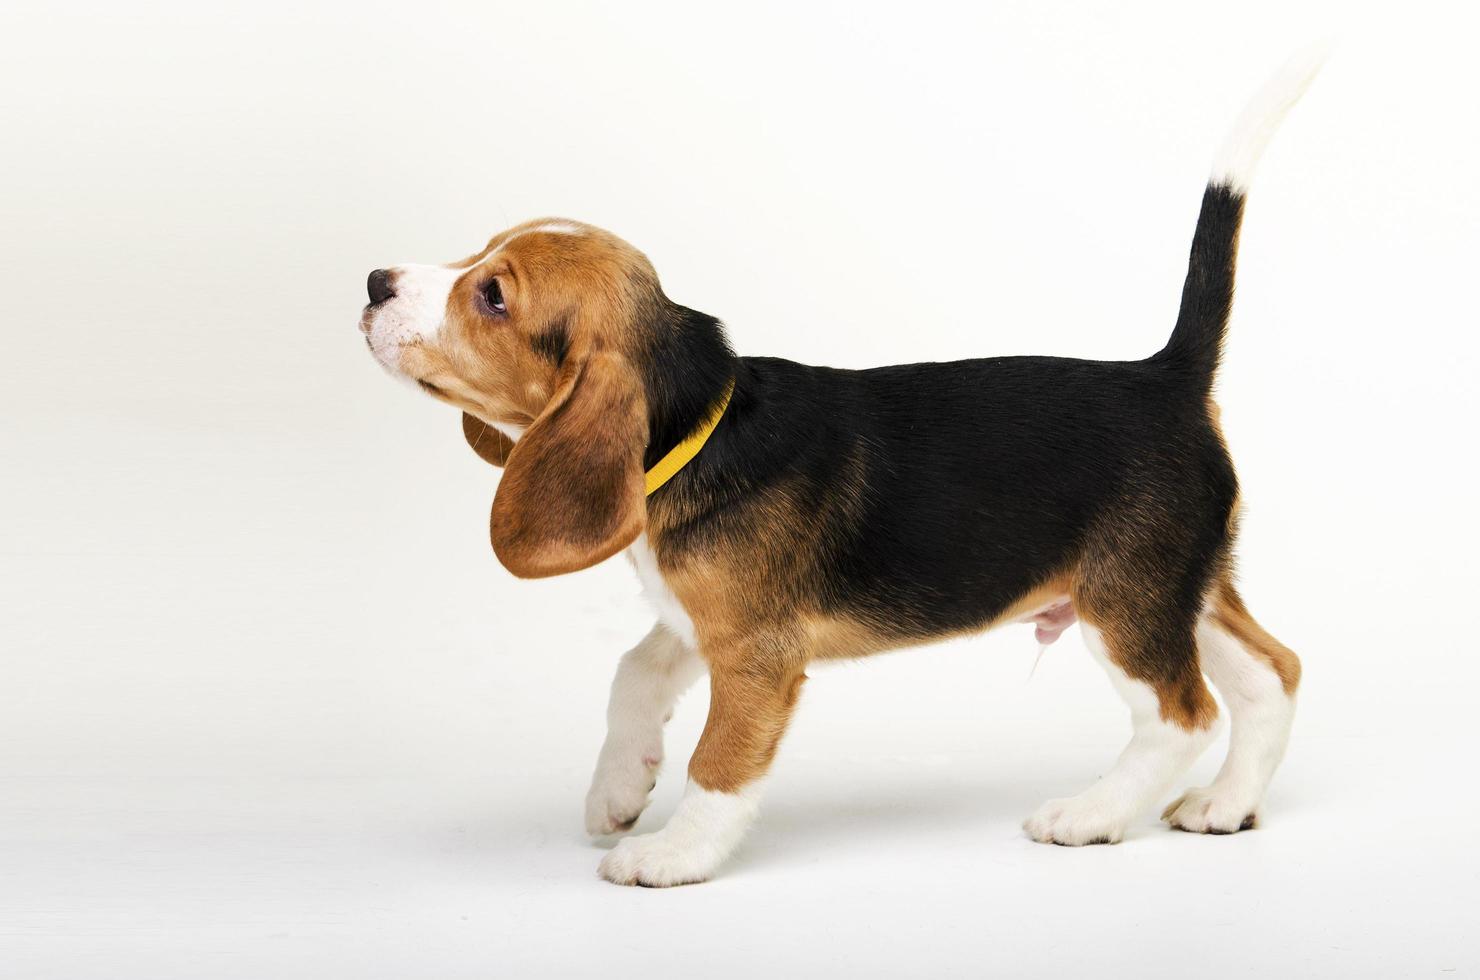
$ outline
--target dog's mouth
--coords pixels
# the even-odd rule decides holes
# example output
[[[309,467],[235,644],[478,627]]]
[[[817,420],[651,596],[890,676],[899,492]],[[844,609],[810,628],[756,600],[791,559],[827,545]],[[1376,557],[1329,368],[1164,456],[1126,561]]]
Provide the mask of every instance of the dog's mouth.
[[[385,338],[377,338],[373,333],[369,307],[362,317],[359,324],[366,348],[377,363],[394,377],[404,381],[413,380],[399,367],[400,346],[393,341],[389,341]]]
[[[401,362],[404,351],[420,345],[417,341],[403,341],[394,337],[376,336],[376,325],[377,317],[387,301],[369,303],[363,307],[358,323],[367,349],[378,363],[395,378],[405,383],[413,383],[424,392],[443,401],[450,401],[451,397],[446,390],[409,372]]]

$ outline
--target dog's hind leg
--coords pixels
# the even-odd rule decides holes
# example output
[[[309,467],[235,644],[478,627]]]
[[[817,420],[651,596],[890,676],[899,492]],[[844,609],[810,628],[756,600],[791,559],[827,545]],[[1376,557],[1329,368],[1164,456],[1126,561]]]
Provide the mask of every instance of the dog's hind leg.
[[[1078,796],[1045,802],[1023,825],[1035,841],[1073,846],[1121,841],[1130,822],[1155,805],[1209,744],[1216,734],[1217,709],[1197,670],[1190,625],[1182,634],[1134,639],[1121,634],[1108,633],[1086,622],[1083,626],[1084,640],[1132,711],[1133,737],[1110,771]],[[1157,659],[1171,654],[1184,665],[1159,677],[1138,676],[1137,663],[1153,643]]]
[[[1251,828],[1259,822],[1261,803],[1274,772],[1284,755],[1295,711],[1295,692],[1302,672],[1297,656],[1254,622],[1231,583],[1225,578],[1213,591],[1196,631],[1201,667],[1218,689],[1232,717],[1229,754],[1211,786],[1192,789],[1165,809],[1163,816],[1174,828],[1200,833],[1225,834]]]
[[[1149,521],[1135,531],[1093,541],[1085,554],[1070,590],[1086,643],[1131,711],[1133,737],[1112,768],[1081,795],[1045,802],[1023,825],[1030,837],[1039,842],[1074,845],[1119,842],[1132,821],[1156,805],[1214,738],[1219,711],[1199,669],[1195,636],[1207,564],[1192,557],[1194,550],[1169,534],[1142,533]]]

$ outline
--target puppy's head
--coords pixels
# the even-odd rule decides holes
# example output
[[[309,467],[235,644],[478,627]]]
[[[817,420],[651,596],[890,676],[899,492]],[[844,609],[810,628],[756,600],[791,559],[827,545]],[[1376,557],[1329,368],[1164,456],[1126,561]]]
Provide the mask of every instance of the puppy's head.
[[[474,256],[445,266],[409,265],[377,270],[369,275],[369,298],[359,324],[373,355],[389,371],[463,411],[464,433],[480,456],[506,468],[492,510],[490,531],[496,556],[517,576],[536,577],[577,570],[602,560],[631,543],[645,526],[644,456],[654,429],[683,407],[666,405],[675,386],[659,375],[684,368],[678,353],[710,331],[728,354],[718,322],[668,302],[647,258],[608,232],[576,222],[545,219],[524,224],[499,234]]]

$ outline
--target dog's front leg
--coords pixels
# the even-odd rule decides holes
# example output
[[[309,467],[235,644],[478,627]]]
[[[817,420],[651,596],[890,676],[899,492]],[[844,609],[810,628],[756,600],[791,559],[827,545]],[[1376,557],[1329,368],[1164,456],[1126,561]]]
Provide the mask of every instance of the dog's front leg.
[[[601,861],[600,875],[616,883],[660,887],[708,880],[738,845],[758,813],[759,783],[768,769],[790,717],[805,676],[803,660],[789,643],[771,636],[713,655],[706,649],[711,678],[711,706],[706,726],[690,763],[688,787],[675,813],[660,832],[625,838]]]
[[[659,622],[635,647],[622,657],[613,681],[607,713],[608,731],[598,759],[586,801],[585,821],[588,832],[596,837],[629,831],[645,807],[663,757],[663,728],[677,700],[703,672],[705,666],[696,653]]]

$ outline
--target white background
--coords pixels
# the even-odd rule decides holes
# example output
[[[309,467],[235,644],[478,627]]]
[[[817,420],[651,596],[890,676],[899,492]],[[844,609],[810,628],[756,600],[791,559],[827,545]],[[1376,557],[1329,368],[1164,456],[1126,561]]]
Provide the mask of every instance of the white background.
[[[1473,609],[1477,194],[1475,26],[1461,8],[1239,5],[627,4],[504,3],[67,5],[10,1],[0,15],[0,657],[0,975],[19,978],[469,977],[737,975],[1474,976],[1478,969]],[[1300,718],[1262,830],[1221,839],[1170,833],[1149,813],[1122,846],[1071,850],[1030,844],[1018,824],[1042,799],[1080,791],[1114,759],[1128,733],[1124,709],[1071,633],[1029,679],[1031,628],[815,671],[776,768],[760,826],[714,883],[663,892],[599,882],[580,814],[615,659],[652,621],[624,560],[551,582],[516,582],[491,557],[485,519],[497,474],[465,449],[454,412],[393,383],[371,362],[355,325],[367,270],[398,261],[448,262],[517,220],[555,213],[607,226],[649,252],[674,299],[724,317],[739,351],[842,366],[1025,352],[1116,358],[1149,354],[1171,330],[1206,164],[1243,101],[1293,49],[1333,33],[1342,44],[1265,158],[1249,206],[1221,404],[1245,491],[1242,578],[1251,609],[1305,660]],[[700,689],[682,703],[669,731],[670,760],[641,830],[670,813],[706,706]],[[1203,758],[1188,782],[1209,780],[1222,746]]]

